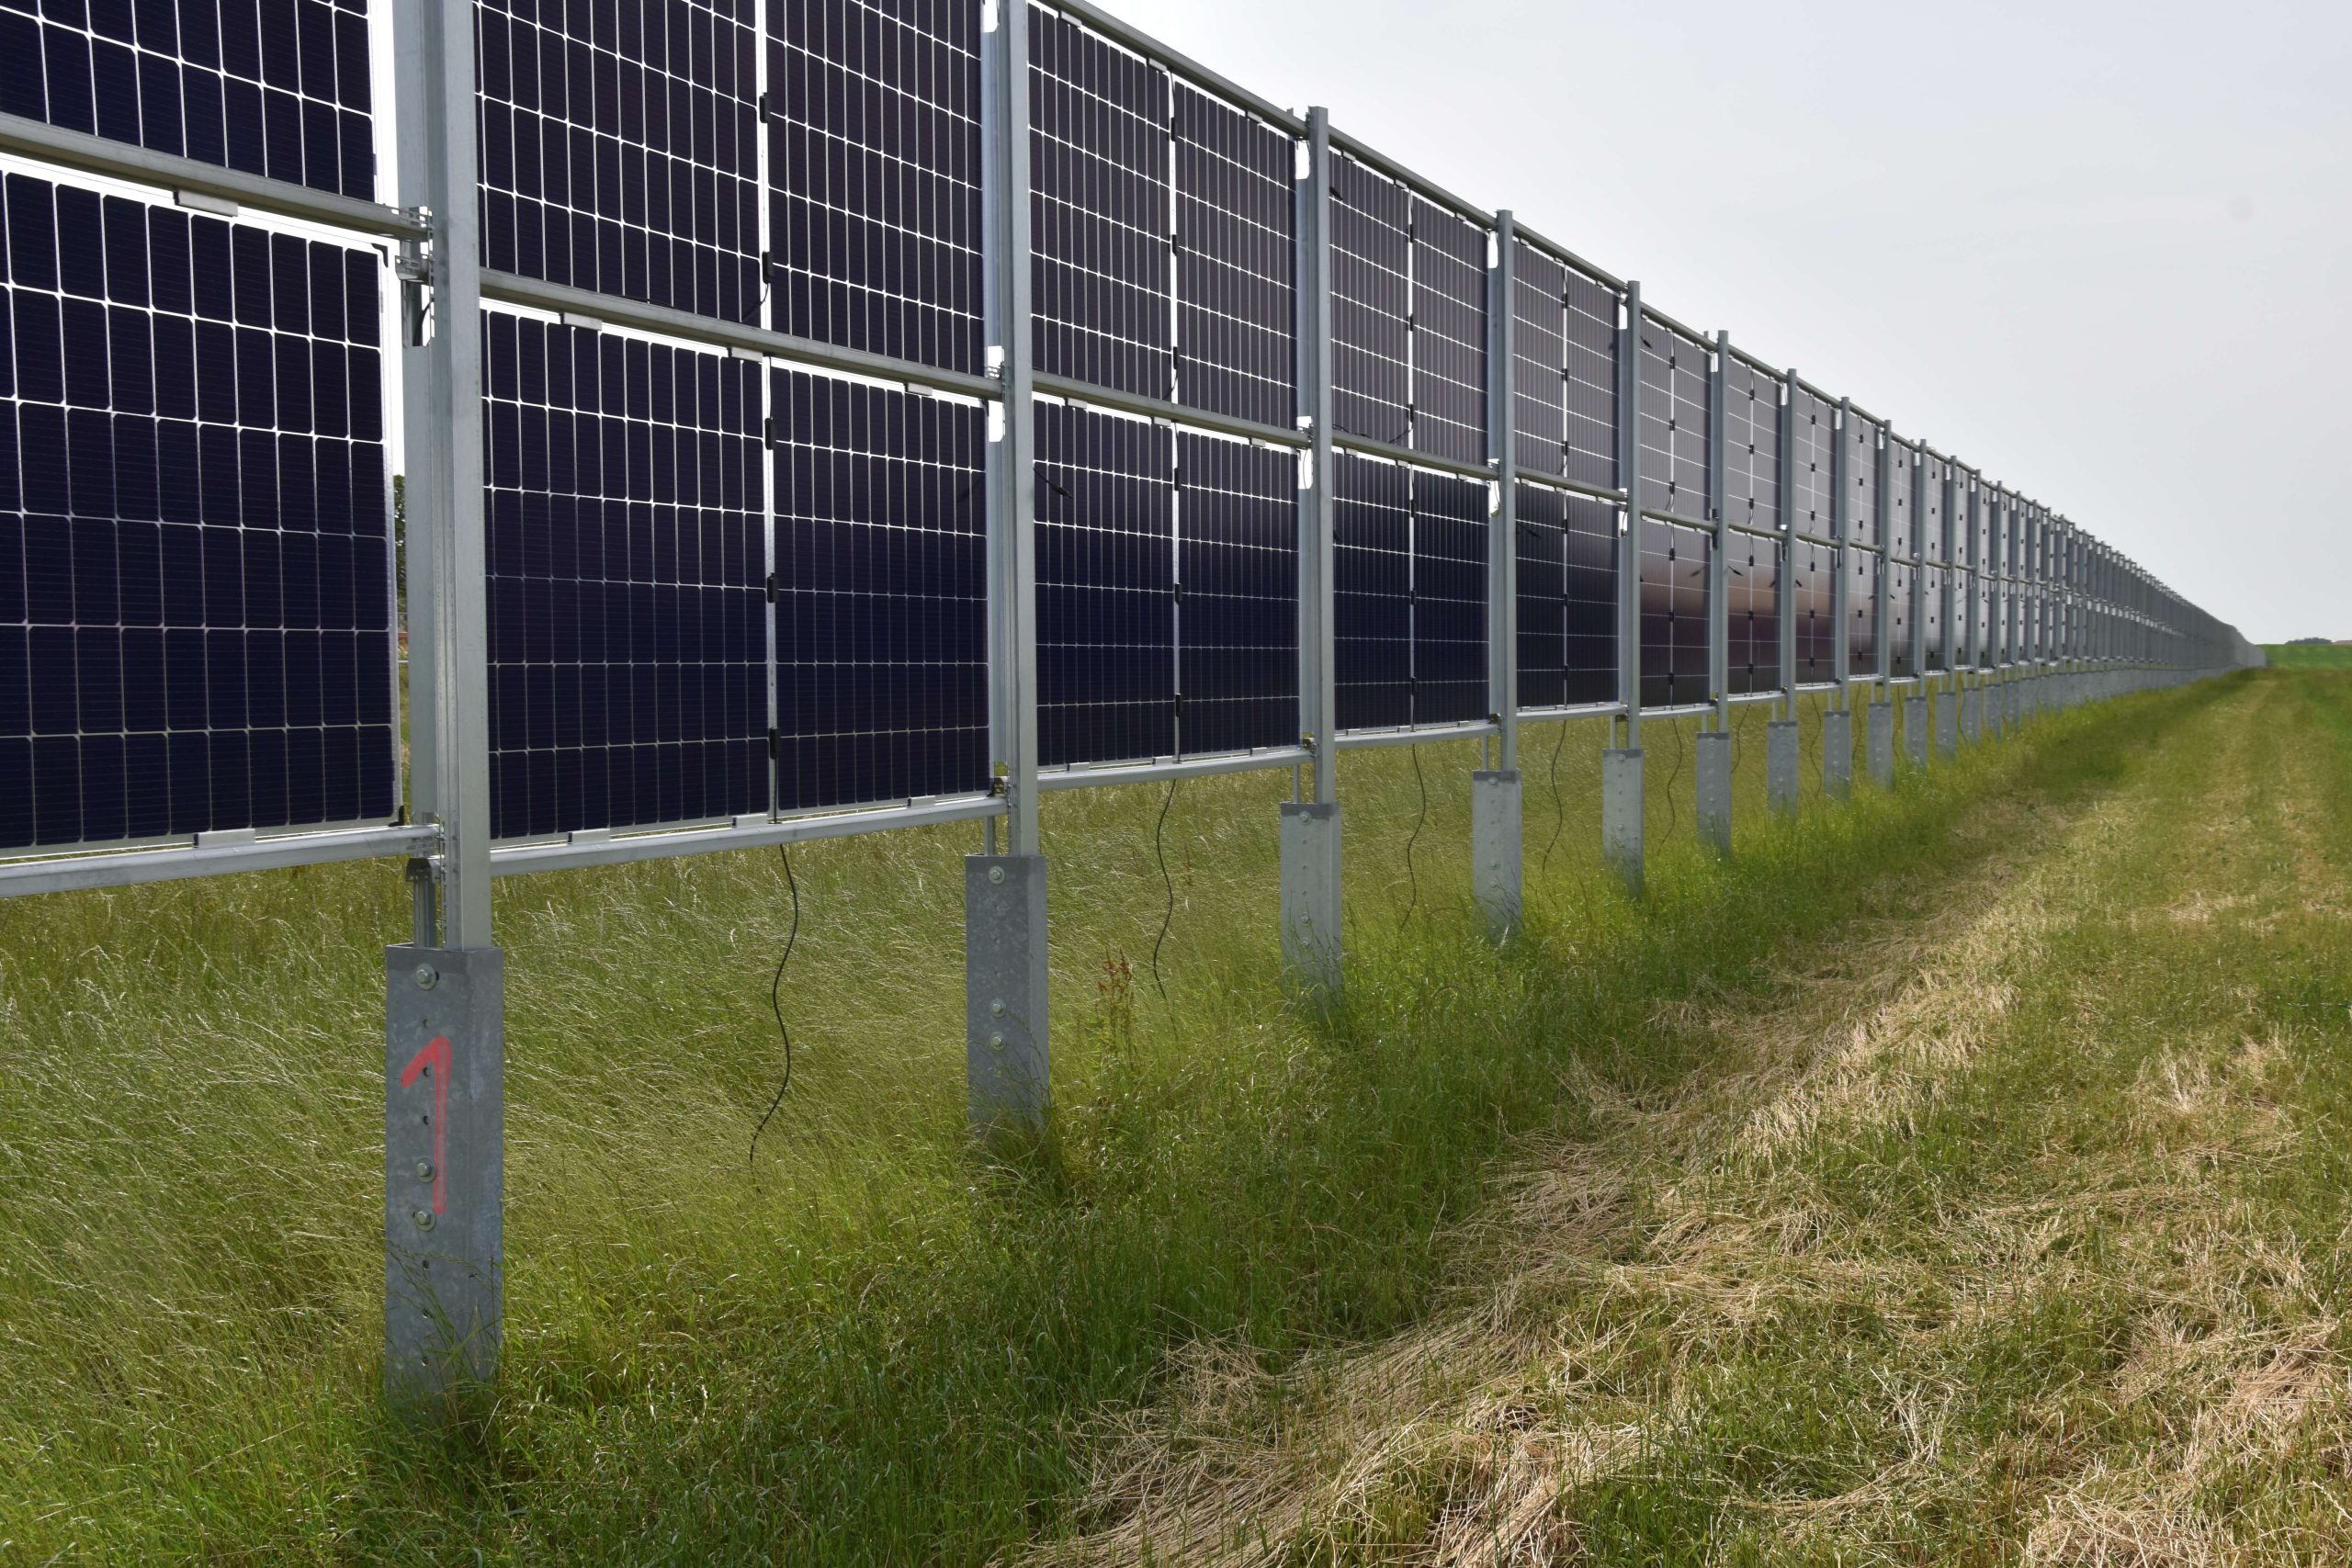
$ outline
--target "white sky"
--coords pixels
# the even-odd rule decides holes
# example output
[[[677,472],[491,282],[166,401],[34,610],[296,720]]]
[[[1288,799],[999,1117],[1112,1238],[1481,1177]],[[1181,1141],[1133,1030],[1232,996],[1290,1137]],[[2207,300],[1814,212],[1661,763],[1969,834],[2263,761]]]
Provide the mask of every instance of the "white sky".
[[[1644,288],[1645,300],[1857,402],[2067,515],[2258,642],[2315,634],[2352,639],[2352,0],[1917,5],[1734,4],[1557,5],[1521,0],[1103,0],[1119,16],[1275,103],[1331,107],[1335,124],[1477,205],[1512,208],[1532,227]]]

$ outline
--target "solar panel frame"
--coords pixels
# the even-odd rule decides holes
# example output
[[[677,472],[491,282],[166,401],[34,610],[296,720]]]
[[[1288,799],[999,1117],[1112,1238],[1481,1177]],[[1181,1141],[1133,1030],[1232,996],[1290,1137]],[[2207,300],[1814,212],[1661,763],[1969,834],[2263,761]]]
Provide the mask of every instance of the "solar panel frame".
[[[0,111],[164,153],[368,201],[376,197],[370,27],[364,0],[276,0],[258,8],[185,0],[180,5],[0,0]]]
[[[385,456],[381,260],[371,252],[246,219],[233,222],[83,184],[9,172],[0,206],[0,851],[92,851],[237,829],[311,829],[385,824],[399,810],[392,539]]]
[[[1530,483],[1518,488],[1517,555],[1519,704],[1522,710],[1606,704],[1616,700],[1617,507],[1611,502]]]
[[[650,0],[637,6],[553,6],[528,0],[485,0],[476,10],[481,260],[489,268],[741,323],[757,321],[763,295],[756,0]]]
[[[959,0],[766,0],[769,314],[775,329],[816,341],[967,374],[982,372],[984,353],[980,8]]]
[[[771,376],[778,812],[788,813],[986,793],[991,786],[985,472],[988,410],[972,400],[807,369],[777,367]]]

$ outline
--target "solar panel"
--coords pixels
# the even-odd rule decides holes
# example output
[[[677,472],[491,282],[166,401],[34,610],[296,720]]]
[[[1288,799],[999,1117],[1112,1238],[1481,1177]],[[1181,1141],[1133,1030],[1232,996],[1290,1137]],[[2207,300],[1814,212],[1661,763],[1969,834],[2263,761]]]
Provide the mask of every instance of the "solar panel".
[[[1176,751],[1174,442],[1167,425],[1072,404],[1041,403],[1037,410],[1036,623],[1040,761],[1049,766],[1169,757]]]
[[[1182,405],[1278,425],[1291,425],[1295,412],[1295,344],[1294,138],[1263,121],[1179,82],[1175,86],[1177,400]]]
[[[1792,423],[1794,514],[1791,521],[1796,533],[1825,541],[1835,539],[1835,516],[1833,507],[1836,407],[1800,385],[1792,387],[1785,417]]]
[[[1335,498],[1336,682],[1341,730],[1459,722],[1486,717],[1486,604],[1488,487],[1484,482],[1342,454]]]
[[[979,6],[953,0],[767,0],[770,196],[768,244],[775,329],[822,342],[972,374],[983,368]]]
[[[1193,431],[1180,431],[1175,440],[1178,469],[1177,625],[1180,752],[1193,755],[1296,744],[1298,738],[1297,457],[1287,450],[1253,446]]]
[[[788,811],[983,792],[989,787],[985,460],[987,410],[974,403],[852,378],[779,369],[771,379],[774,434],[778,809]]]
[[[703,821],[769,808],[766,552],[758,367],[720,355],[492,310],[484,314],[486,528],[492,837],[509,840],[582,829]]]
[[[1514,245],[1514,373],[1517,451],[1521,465],[1598,489],[1615,487],[1616,357],[1619,299],[1614,290],[1521,240]]]
[[[1880,543],[1876,468],[1879,426],[1871,421],[1849,413],[1841,434],[1846,446],[1848,481],[1848,543],[1874,547]]]
[[[1947,570],[1939,565],[1922,568],[1924,576],[1923,621],[1921,636],[1923,668],[1928,671],[1939,671],[1952,667],[1952,654],[1945,609]]]
[[[548,6],[530,0],[484,0],[477,14],[483,262],[490,267],[736,321],[754,321],[761,299],[755,23],[747,0],[654,0],[627,6]]]
[[[1062,16],[1031,6],[1032,228],[1035,357],[1038,371],[1160,400],[1173,395],[1170,310],[1172,214],[1170,80],[1166,71]]]
[[[1879,556],[1862,549],[1849,549],[1849,672],[1856,677],[1879,674],[1879,626],[1875,592],[1882,566]]]
[[[1973,524],[1971,565],[1981,572],[1991,573],[1996,568],[1995,533],[1996,513],[1996,495],[1989,488],[1980,488],[1977,491]]]
[[[0,849],[94,846],[233,829],[309,827],[387,820],[398,807],[378,262],[369,253],[13,173],[5,180],[6,244],[0,250]]]
[[[1794,617],[1795,679],[1798,684],[1827,683],[1836,680],[1835,547],[1800,538],[1789,544],[1789,565],[1793,576],[1791,586]]]
[[[1725,400],[1725,518],[1731,525],[1774,533],[1781,528],[1780,495],[1781,378],[1761,372],[1734,355],[1724,358]]]
[[[1916,568],[1909,562],[1897,560],[1887,563],[1888,594],[1886,638],[1888,661],[1887,675],[1894,679],[1909,679],[1918,674],[1917,642],[1912,597]]]
[[[1781,688],[1779,641],[1779,593],[1782,547],[1774,538],[1734,531],[1727,541],[1727,673],[1729,693],[1736,695],[1773,692]]]
[[[1330,158],[1331,202],[1330,292],[1334,423],[1338,430],[1400,446],[1410,442],[1412,384],[1408,317],[1412,304],[1410,223],[1414,200],[1408,189],[1337,152]]]
[[[1891,436],[1884,442],[1888,459],[1888,491],[1885,500],[1887,552],[1892,558],[1911,559],[1917,556],[1914,502],[1917,477],[1917,450],[1909,443]]]
[[[1922,559],[1931,562],[1943,562],[1948,557],[1947,538],[1948,491],[1951,471],[1948,460],[1930,455],[1923,456],[1922,469],[1924,485],[1922,511],[1919,525]]]
[[[164,152],[362,199],[375,197],[368,22],[363,0],[270,0],[259,6],[205,0],[0,0],[0,111]]]
[[[1642,521],[1641,584],[1641,703],[1647,706],[1669,706],[1710,701],[1707,579],[1713,536],[1701,530],[1646,518]]]
[[[1640,364],[1641,384],[1640,461],[1643,508],[1694,522],[1709,522],[1710,349],[1705,344],[1652,319],[1643,324]]]
[[[1526,709],[1602,703],[1615,700],[1616,508],[1609,502],[1530,484],[1517,489],[1519,704]]]
[[[1488,231],[1416,195],[1411,203],[1412,365],[1411,445],[1418,450],[1472,464],[1487,462],[1486,411],[1487,373],[1487,313]]]

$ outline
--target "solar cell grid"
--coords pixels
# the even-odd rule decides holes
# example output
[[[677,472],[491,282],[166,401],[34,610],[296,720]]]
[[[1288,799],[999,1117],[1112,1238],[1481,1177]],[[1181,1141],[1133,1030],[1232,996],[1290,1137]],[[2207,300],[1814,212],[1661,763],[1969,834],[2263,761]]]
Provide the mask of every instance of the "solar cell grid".
[[[1486,602],[1488,487],[1481,481],[1342,454],[1335,499],[1336,682],[1341,730],[1459,722],[1486,716]]]
[[[1615,699],[1616,507],[1608,502],[1530,484],[1518,488],[1518,603],[1520,705],[1531,708],[1607,703]]]
[[[1711,701],[1708,632],[1708,574],[1713,538],[1702,530],[1647,518],[1642,521],[1641,584],[1641,703],[1645,706],[1668,706]]]
[[[1056,13],[1031,6],[1031,140],[1034,340],[1038,370],[1143,396],[1168,400],[1174,394],[1170,294],[1172,264],[1170,88],[1167,71]]]
[[[1800,684],[1824,684],[1836,679],[1835,649],[1836,620],[1834,597],[1835,550],[1832,547],[1800,538],[1791,542],[1789,551],[1794,625],[1795,681]]]
[[[1513,240],[1513,405],[1512,415],[1517,457],[1521,466],[1557,475],[1567,462],[1567,308],[1566,299],[1566,268],[1543,251],[1522,241]]]
[[[508,840],[575,830],[702,821],[769,809],[765,500],[759,367],[725,355],[492,310],[484,314],[486,517],[492,837]]]
[[[362,199],[375,196],[368,24],[363,0],[0,0],[0,111],[164,152]]]
[[[1294,138],[1181,82],[1174,86],[1176,186],[1176,400],[1184,405],[1272,424],[1290,425],[1295,411],[1295,345]]]
[[[1645,321],[1642,333],[1640,449],[1643,507],[1692,522],[1709,521],[1710,362],[1713,351],[1701,342],[1657,321]]]
[[[1412,523],[1412,723],[1419,724],[1462,722],[1487,717],[1487,536],[1490,488],[1486,482],[1415,468],[1411,473]]]
[[[1299,737],[1296,486],[1296,455],[1187,431],[1177,433],[1178,491],[1177,620],[1180,750],[1192,756],[1295,744]]]
[[[1174,434],[1168,426],[1071,404],[1041,403],[1037,410],[1036,629],[1040,761],[1051,766],[1169,757],[1176,750],[1175,550]]]
[[[1623,300],[1616,290],[1570,267],[1566,281],[1567,357],[1567,458],[1562,478],[1600,489],[1616,488],[1622,481],[1617,472],[1618,364],[1622,331],[1620,318]]]
[[[1894,560],[1886,564],[1888,594],[1886,637],[1889,678],[1908,679],[1917,675],[1917,652],[1913,599],[1916,567],[1906,561]]]
[[[1851,547],[1846,553],[1849,558],[1849,626],[1848,633],[1849,673],[1856,678],[1879,674],[1879,622],[1876,593],[1882,564],[1877,554]]]
[[[1412,382],[1408,318],[1414,298],[1410,274],[1412,196],[1406,188],[1339,152],[1331,154],[1331,304],[1333,419],[1336,429],[1398,446],[1410,442]]]
[[[1725,520],[1736,525],[1770,532],[1783,526],[1780,513],[1780,436],[1781,414],[1780,378],[1767,375],[1735,355],[1725,358]]]
[[[773,377],[778,809],[788,811],[983,792],[989,787],[985,510],[986,411],[974,403],[812,372],[777,370]]]
[[[1947,587],[1947,570],[1938,565],[1923,568],[1924,581],[1923,620],[1920,638],[1924,669],[1929,672],[1945,671],[1952,666],[1952,655],[1945,601]]]
[[[1907,443],[1890,436],[1885,443],[1888,487],[1885,497],[1887,550],[1891,558],[1908,559],[1917,557],[1917,542],[1914,528],[1916,493],[1918,476],[1916,448]]]
[[[1931,456],[1922,457],[1923,503],[1919,520],[1921,558],[1930,562],[1943,562],[1949,555],[1947,542],[1951,467],[1947,460]]]
[[[1727,671],[1730,694],[1736,695],[1772,692],[1781,689],[1779,635],[1779,593],[1782,547],[1776,539],[1736,531],[1729,536],[1727,582]]]
[[[12,173],[5,178],[6,244],[0,246],[0,849],[95,845],[244,828],[311,827],[388,819],[398,807],[377,260],[368,253]]]
[[[1871,420],[1849,413],[1839,435],[1845,446],[1847,478],[1847,543],[1875,547],[1882,538],[1877,467],[1880,427]]]
[[[1488,231],[1417,195],[1412,198],[1411,444],[1416,449],[1465,462],[1487,462],[1486,409],[1487,370],[1487,312]]]
[[[650,0],[639,5],[562,7],[523,0],[486,0],[476,9],[483,261],[496,269],[741,322],[756,321],[761,299],[755,19],[749,0]]]
[[[813,340],[976,374],[983,364],[979,7],[964,0],[768,0],[770,235],[775,328]]]
[[[1834,466],[1837,408],[1801,386],[1792,387],[1785,416],[1792,423],[1794,515],[1790,521],[1797,533],[1820,540],[1835,540]]]

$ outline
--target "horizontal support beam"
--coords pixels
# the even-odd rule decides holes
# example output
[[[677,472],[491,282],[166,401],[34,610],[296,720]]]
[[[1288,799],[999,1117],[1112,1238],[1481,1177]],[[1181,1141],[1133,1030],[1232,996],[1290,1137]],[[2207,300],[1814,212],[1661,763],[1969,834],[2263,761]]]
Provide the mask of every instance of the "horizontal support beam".
[[[1626,502],[1626,492],[1621,489],[1589,485],[1522,465],[1515,468],[1516,476],[1521,482],[1532,484],[1540,488],[1568,493],[1621,506]]]
[[[437,847],[439,835],[434,827],[415,825],[297,834],[55,858],[0,864],[0,897],[164,882],[239,873],[428,852]]]
[[[259,211],[388,238],[424,239],[427,225],[397,209],[62,128],[12,114],[0,114],[0,150],[78,171],[203,197]]]
[[[1491,230],[1496,226],[1496,215],[1453,193],[1336,127],[1330,132],[1331,145],[1357,162],[1374,169],[1399,184],[1478,226]]]
[[[1476,479],[1489,480],[1495,478],[1495,471],[1486,464],[1471,463],[1418,451],[1408,447],[1341,432],[1334,432],[1333,444],[1340,449]]]
[[[995,379],[824,344],[754,326],[502,272],[484,270],[481,275],[481,295],[485,301],[522,306],[730,350],[740,350],[822,369],[915,385],[980,399],[998,399],[1002,389]]]
[[[1229,434],[1240,438],[1301,449],[1311,444],[1311,436],[1304,431],[1195,409],[1171,401],[1123,392],[1065,378],[1039,375],[1033,378],[1037,391],[1068,400]]]
[[[1301,137],[1306,130],[1306,118],[1242,87],[1211,69],[1166,46],[1149,35],[1085,0],[1048,0],[1052,6],[1137,53],[1157,62],[1176,76]]]
[[[491,870],[496,876],[623,863],[825,840],[897,829],[984,819],[1005,815],[1005,802],[998,796],[973,796],[953,800],[853,811],[826,813],[700,829],[617,835],[576,835],[568,840],[492,846]]]
[[[1496,735],[1499,733],[1500,726],[1490,719],[1447,725],[1438,725],[1414,729],[1342,732],[1336,739],[1336,749],[1341,751],[1442,742]]]
[[[1313,761],[1313,753],[1304,748],[1291,747],[1255,752],[1133,763],[1080,766],[1039,773],[1037,786],[1041,791],[1051,792],[1267,771],[1297,766]]]
[[[1562,722],[1598,717],[1616,717],[1623,713],[1623,705],[1614,702],[1608,703],[1528,708],[1521,708],[1518,714],[1521,724],[1558,721]]]

